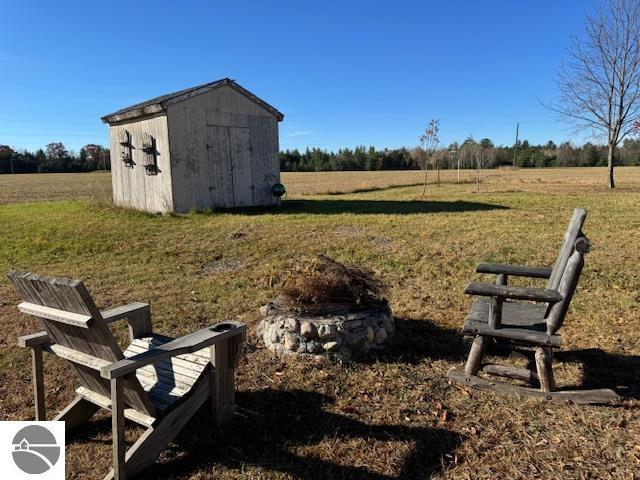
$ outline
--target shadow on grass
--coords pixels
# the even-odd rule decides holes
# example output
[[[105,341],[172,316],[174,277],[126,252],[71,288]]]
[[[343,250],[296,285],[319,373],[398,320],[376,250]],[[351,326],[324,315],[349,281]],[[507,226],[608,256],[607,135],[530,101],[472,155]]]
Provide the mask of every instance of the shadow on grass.
[[[388,480],[394,478],[428,478],[442,470],[443,462],[442,457],[456,448],[460,442],[459,435],[448,430],[436,428],[409,427],[402,425],[368,425],[343,415],[327,411],[325,407],[334,402],[331,397],[316,392],[300,391],[263,390],[237,393],[238,413],[231,423],[218,430],[212,427],[208,408],[203,408],[177,438],[167,462],[152,466],[138,477],[147,479],[201,476],[208,478],[217,476],[216,466],[223,465],[246,475],[247,466],[257,467],[265,473],[272,471],[302,479],[353,479]],[[377,456],[371,440],[407,442],[412,444],[413,450],[404,460],[399,476],[391,476],[373,472],[365,467],[368,458]],[[335,448],[336,440],[343,441],[349,453],[338,463],[315,456],[295,454],[293,450],[314,445],[329,438],[327,449]],[[352,439],[360,439],[365,441],[360,451],[352,451],[347,444]]]
[[[553,357],[560,362],[577,362],[583,365],[583,385],[575,388],[595,389],[600,388],[610,388],[614,390],[620,395],[627,398],[640,399],[640,356],[632,355],[622,355],[607,353],[599,348],[557,352]]]
[[[344,213],[361,214],[397,214],[401,215],[427,213],[448,213],[478,211],[500,210],[509,209],[505,206],[485,203],[464,201],[448,201],[414,200],[410,201],[388,200],[344,200],[330,199],[324,200],[306,199],[286,200],[280,206],[261,209],[257,208],[248,208],[229,210],[229,212],[248,215],[268,213],[273,214],[340,214]]]
[[[464,341],[458,330],[442,328],[429,320],[420,320],[408,318],[395,317],[395,330],[390,345],[383,350],[358,358],[353,359],[361,363],[379,362],[392,363],[401,363],[416,364],[426,358],[436,360],[443,359],[454,363],[463,361],[468,353],[469,347]]]

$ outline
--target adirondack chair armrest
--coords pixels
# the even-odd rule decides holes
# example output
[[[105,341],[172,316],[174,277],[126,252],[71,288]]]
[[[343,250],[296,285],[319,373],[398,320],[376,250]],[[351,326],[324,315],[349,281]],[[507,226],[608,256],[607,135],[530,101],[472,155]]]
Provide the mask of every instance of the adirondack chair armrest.
[[[539,288],[530,288],[502,285],[498,285],[489,283],[471,282],[465,287],[465,293],[470,295],[485,296],[491,297],[496,296],[505,299],[513,299],[540,302],[556,303],[562,300],[562,296],[558,291],[554,290]]]
[[[245,335],[246,325],[240,322],[232,321],[225,321],[212,326],[186,335],[140,354],[124,359],[101,368],[101,377],[108,379],[114,379],[133,372],[147,365],[156,363],[168,358],[183,354],[194,352],[222,341],[236,335]]]
[[[151,311],[149,304],[140,302],[134,302],[129,304],[106,310],[101,311],[101,314],[106,323],[111,323],[122,319],[126,319],[129,325],[129,335],[131,340],[152,334]]]
[[[476,271],[477,273],[498,274],[496,275],[503,274],[511,276],[519,276],[523,277],[548,279],[551,275],[552,269],[547,267],[536,267],[512,265],[506,264],[486,263],[482,263],[477,266]]]
[[[18,342],[19,346],[27,348],[32,348],[39,345],[44,346],[50,344],[50,339],[46,331],[42,331],[36,333],[22,336],[18,337]]]
[[[108,323],[123,319],[127,319],[143,315],[150,315],[150,304],[139,302],[132,302],[132,303],[106,310],[101,311],[101,314],[104,320]]]

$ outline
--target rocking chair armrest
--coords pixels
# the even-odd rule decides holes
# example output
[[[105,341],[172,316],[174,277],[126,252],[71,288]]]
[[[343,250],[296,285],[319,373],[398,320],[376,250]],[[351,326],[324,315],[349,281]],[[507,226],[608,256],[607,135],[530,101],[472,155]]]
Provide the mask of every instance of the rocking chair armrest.
[[[146,315],[150,316],[150,304],[139,302],[132,302],[132,303],[107,310],[101,311],[101,314],[106,323],[111,323],[118,320],[125,319],[142,315]]]
[[[498,274],[504,274],[512,276],[517,276],[548,279],[551,275],[552,269],[547,267],[534,267],[504,264],[490,263],[482,263],[477,266],[476,271],[477,273]]]
[[[108,379],[114,379],[133,372],[147,365],[157,363],[168,358],[183,354],[192,353],[222,341],[236,335],[244,335],[246,328],[244,323],[233,321],[225,321],[212,326],[186,335],[144,352],[111,364],[101,368],[101,377]]]
[[[465,289],[465,293],[470,295],[485,296],[491,297],[496,296],[505,299],[527,300],[531,301],[540,302],[556,303],[562,300],[562,296],[558,291],[554,290],[538,288],[530,288],[475,282],[470,282]]]

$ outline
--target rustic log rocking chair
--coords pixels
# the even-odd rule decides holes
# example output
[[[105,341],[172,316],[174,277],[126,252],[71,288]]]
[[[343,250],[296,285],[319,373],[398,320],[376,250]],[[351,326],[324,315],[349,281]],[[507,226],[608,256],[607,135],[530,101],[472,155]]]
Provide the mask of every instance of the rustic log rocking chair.
[[[561,338],[557,333],[562,326],[584,264],[584,256],[591,246],[582,231],[587,212],[583,209],[575,209],[553,269],[545,268],[483,263],[477,266],[477,273],[497,274],[496,284],[471,282],[465,289],[466,294],[477,296],[465,321],[462,332],[474,338],[464,371],[452,368],[448,374],[450,379],[462,385],[491,392],[529,396],[557,403],[615,403],[620,400],[613,390],[607,389],[555,391],[552,365],[552,350],[561,346]],[[519,346],[535,348],[536,372],[530,369],[491,364],[481,364],[487,344],[492,338],[514,350]],[[507,285],[509,275],[523,277],[548,279],[546,288],[526,288]],[[523,381],[530,385],[539,385],[539,389],[496,381],[477,375],[479,371],[492,376],[505,377]]]
[[[240,322],[226,321],[176,339],[152,333],[150,308],[148,304],[134,303],[105,311],[98,310],[83,283],[76,280],[13,272],[8,276],[24,300],[18,307],[21,311],[37,318],[46,331],[20,337],[19,344],[32,349],[32,358],[36,419],[45,420],[45,411],[42,351],[48,351],[68,361],[80,380],[77,396],[54,420],[66,421],[67,430],[81,425],[102,407],[112,411],[113,452],[113,470],[104,478],[120,480],[134,476],[150,466],[206,400],[210,397],[214,422],[218,425],[230,420],[234,413],[234,371],[245,336],[246,326]],[[128,319],[131,344],[123,353],[108,327],[109,323],[121,319]],[[124,431],[125,418],[147,428],[134,445],[125,452]]]

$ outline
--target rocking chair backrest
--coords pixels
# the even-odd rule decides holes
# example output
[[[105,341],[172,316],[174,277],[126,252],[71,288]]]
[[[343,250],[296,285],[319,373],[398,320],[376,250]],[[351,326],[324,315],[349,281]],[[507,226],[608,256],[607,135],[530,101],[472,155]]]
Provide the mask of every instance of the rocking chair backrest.
[[[549,308],[547,318],[546,316],[547,333],[551,335],[556,333],[564,323],[565,317],[577,286],[582,269],[584,265],[584,256],[590,248],[589,241],[583,236],[577,239],[572,249],[572,253],[567,263],[557,289],[563,298],[560,302],[554,304]]]
[[[586,209],[576,208],[573,213],[572,217],[564,237],[564,241],[561,247],[547,284],[548,289],[556,290],[558,289],[568,262],[573,252],[576,241],[581,234],[581,230],[587,215]]]
[[[8,276],[25,302],[20,305],[21,310],[37,318],[45,329],[55,350],[55,344],[63,347],[67,359],[77,374],[83,386],[96,393],[110,397],[110,386],[108,381],[102,378],[98,371],[73,359],[73,352],[79,352],[107,362],[115,362],[125,357],[86,288],[81,281],[58,277],[51,277],[12,271]],[[131,375],[126,380],[124,386],[125,400],[131,407],[153,416],[153,407],[146,394],[135,376]]]

